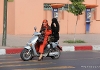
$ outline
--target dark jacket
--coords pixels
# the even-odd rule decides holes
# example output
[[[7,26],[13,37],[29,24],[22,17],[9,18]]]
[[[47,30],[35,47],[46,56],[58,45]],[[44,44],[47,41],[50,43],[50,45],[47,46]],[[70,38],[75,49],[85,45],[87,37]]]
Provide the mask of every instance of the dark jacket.
[[[55,42],[59,40],[59,31],[60,29],[59,24],[56,18],[53,18],[52,21],[51,25],[52,33],[53,37],[54,35],[55,41],[54,39]],[[56,27],[54,25],[55,23]]]

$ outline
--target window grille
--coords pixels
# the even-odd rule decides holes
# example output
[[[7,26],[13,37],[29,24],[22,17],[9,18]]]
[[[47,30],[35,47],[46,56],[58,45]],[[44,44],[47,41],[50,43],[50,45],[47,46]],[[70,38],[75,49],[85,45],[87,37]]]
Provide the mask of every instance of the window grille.
[[[44,3],[44,10],[52,10],[52,6],[51,8],[50,4],[46,3]],[[60,10],[67,10],[68,8],[68,4],[65,4],[65,6],[61,8],[57,9]]]

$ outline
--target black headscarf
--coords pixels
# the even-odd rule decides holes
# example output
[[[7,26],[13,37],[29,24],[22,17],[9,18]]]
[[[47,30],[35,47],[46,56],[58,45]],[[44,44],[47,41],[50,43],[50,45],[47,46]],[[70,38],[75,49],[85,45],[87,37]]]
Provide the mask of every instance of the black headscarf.
[[[59,33],[59,24],[56,18],[54,18],[52,19],[51,28],[54,33]],[[53,25],[56,24],[56,27]]]

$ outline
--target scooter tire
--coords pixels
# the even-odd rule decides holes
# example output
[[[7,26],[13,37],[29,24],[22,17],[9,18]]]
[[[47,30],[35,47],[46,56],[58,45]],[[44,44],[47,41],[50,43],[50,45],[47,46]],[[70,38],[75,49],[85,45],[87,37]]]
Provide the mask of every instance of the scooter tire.
[[[57,56],[51,56],[52,59],[59,59],[59,58],[61,54],[60,50],[57,48],[54,49],[58,52],[59,52],[59,55]]]
[[[28,61],[33,59],[33,57],[31,51],[29,53],[29,57],[26,57],[25,58],[25,54],[27,56],[27,51],[29,50],[25,48],[25,50],[24,48],[20,54],[21,59],[24,61]]]

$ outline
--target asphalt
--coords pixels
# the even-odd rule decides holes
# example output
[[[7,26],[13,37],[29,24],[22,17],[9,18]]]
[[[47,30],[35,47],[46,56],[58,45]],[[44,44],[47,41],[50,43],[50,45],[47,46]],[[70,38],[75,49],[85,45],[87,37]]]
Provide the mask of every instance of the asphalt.
[[[100,34],[76,34],[75,37],[76,40],[82,40],[85,41],[86,43],[74,43],[72,44],[72,43],[63,43],[63,41],[65,41],[65,40],[73,40],[74,39],[74,34],[60,34],[60,40],[59,40],[59,45],[64,48],[63,48],[66,51],[66,50],[73,50],[73,48],[77,47],[78,49],[80,49],[80,47],[82,47],[83,48],[83,46],[88,49],[87,50],[89,49],[89,50],[92,50],[94,46],[96,46],[96,49],[100,50]],[[2,34],[0,34],[0,49],[7,49],[7,48],[24,48],[24,47],[28,41],[31,39],[32,36],[32,34],[29,35],[9,35],[9,34],[7,34],[6,46],[2,46]],[[87,46],[89,47],[87,48]],[[66,47],[68,47],[68,49]],[[72,46],[75,46],[75,47]],[[90,46],[93,46],[93,47]],[[73,47],[73,48],[70,47]],[[81,46],[79,47],[79,46]],[[98,47],[99,47],[99,48]],[[66,50],[65,49],[66,49]],[[77,49],[76,50],[77,50]]]
[[[18,55],[20,54],[8,55],[1,55],[0,58],[0,70],[100,70],[100,51],[77,51],[73,52],[62,52],[60,57],[61,58],[57,59],[54,60],[49,57],[44,58],[43,61],[37,61],[38,59],[38,57],[34,57],[33,59],[29,61],[25,61],[21,60],[20,56]]]

